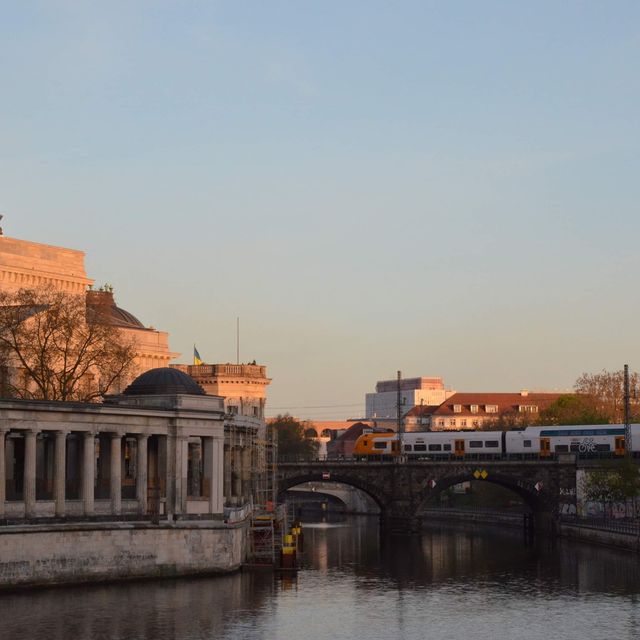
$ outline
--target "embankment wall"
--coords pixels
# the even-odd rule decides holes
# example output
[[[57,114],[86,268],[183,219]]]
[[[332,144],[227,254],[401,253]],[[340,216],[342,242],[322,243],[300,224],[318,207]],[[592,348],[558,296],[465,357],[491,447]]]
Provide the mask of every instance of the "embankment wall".
[[[233,525],[211,522],[180,522],[170,524],[154,525],[143,523],[108,523],[13,526],[3,527],[0,533],[0,589],[28,586],[37,586],[143,578],[155,578],[185,575],[223,573],[239,569],[246,556],[246,525],[242,523]]]

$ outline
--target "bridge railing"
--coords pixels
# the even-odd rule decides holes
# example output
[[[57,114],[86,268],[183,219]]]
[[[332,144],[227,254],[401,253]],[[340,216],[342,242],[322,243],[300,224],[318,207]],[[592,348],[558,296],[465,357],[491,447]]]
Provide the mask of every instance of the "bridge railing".
[[[572,516],[560,516],[560,522],[581,527],[582,528],[595,529],[638,536],[640,537],[640,522],[638,519],[614,518],[583,518]]]

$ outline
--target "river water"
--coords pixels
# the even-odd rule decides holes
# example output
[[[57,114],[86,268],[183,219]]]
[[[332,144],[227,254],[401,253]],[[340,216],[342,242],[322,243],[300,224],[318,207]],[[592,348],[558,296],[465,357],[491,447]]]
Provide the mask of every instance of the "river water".
[[[542,542],[527,548],[518,532],[454,526],[432,526],[421,537],[380,540],[375,518],[359,517],[331,523],[306,523],[303,568],[295,578],[276,578],[270,573],[249,571],[228,576],[24,591],[0,594],[0,638],[41,640],[136,639],[171,640],[233,639],[304,640],[327,638],[334,640],[420,639],[599,640],[640,639],[640,560],[633,554],[566,541]]]

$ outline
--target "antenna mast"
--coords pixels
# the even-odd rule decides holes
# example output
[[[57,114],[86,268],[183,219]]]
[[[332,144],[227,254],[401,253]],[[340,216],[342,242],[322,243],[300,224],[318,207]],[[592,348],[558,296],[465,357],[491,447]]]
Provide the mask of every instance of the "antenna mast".
[[[239,317],[237,317],[236,329],[237,347],[236,351],[237,359],[237,363],[239,366],[240,362],[240,355],[239,357],[240,349],[240,326]]]
[[[630,424],[630,395],[629,372],[628,364],[624,364],[624,409],[625,431],[625,453],[627,457],[631,457],[631,452],[632,440]]]

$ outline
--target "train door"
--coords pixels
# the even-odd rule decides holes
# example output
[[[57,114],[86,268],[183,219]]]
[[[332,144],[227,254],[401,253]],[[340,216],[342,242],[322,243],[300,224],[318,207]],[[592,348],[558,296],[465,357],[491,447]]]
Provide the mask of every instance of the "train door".
[[[540,437],[540,457],[548,457],[551,455],[550,438],[546,437]]]
[[[615,436],[615,456],[625,456],[625,436]]]
[[[465,441],[462,439],[456,439],[454,442],[454,455],[457,457],[463,457],[465,454]]]

